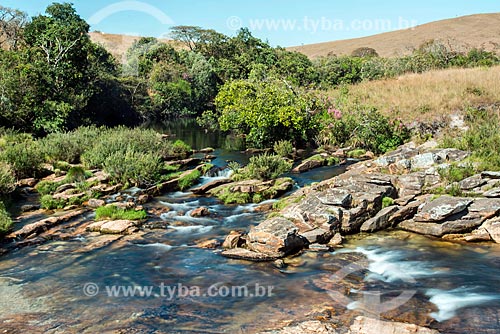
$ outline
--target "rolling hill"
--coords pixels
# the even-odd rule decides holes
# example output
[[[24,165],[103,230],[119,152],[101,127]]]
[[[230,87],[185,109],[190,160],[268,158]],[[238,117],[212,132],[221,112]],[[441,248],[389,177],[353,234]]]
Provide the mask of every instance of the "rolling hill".
[[[301,52],[311,58],[332,54],[341,55],[349,55],[354,50],[360,47],[370,47],[376,50],[380,56],[387,57],[398,56],[408,54],[425,42],[433,39],[449,43],[456,49],[482,48],[488,51],[494,51],[500,54],[500,13],[492,13],[490,14],[479,14],[432,22],[417,26],[412,29],[401,30],[360,38],[291,47],[287,49]]]

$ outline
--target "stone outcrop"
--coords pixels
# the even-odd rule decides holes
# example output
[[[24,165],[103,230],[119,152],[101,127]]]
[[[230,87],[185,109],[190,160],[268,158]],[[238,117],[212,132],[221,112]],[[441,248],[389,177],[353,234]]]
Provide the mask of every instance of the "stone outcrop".
[[[114,221],[100,221],[90,224],[87,228],[88,231],[95,232],[99,232],[102,234],[131,234],[137,230],[136,222],[128,220],[118,220]]]
[[[403,323],[399,322],[385,321],[370,318],[362,316],[358,316],[355,320],[351,326],[348,334],[375,334],[373,333],[382,334],[440,334],[437,330],[430,329],[412,324]]]

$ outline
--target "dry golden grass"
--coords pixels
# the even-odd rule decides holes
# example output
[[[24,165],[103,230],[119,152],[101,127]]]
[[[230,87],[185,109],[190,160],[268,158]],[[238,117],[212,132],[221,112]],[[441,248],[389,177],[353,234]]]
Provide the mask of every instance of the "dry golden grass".
[[[345,108],[358,103],[376,107],[380,112],[393,118],[400,118],[406,122],[416,121],[427,122],[443,120],[453,114],[459,114],[468,107],[488,106],[496,104],[500,105],[500,66],[489,68],[453,69],[434,71],[418,74],[409,74],[396,78],[377,81],[365,82],[357,85],[349,86],[349,92]],[[328,93],[334,98],[339,98],[340,90],[334,90]]]
[[[441,41],[445,43],[449,43],[457,49],[483,48],[488,51],[500,52],[500,13],[493,13],[489,14],[480,14],[467,16],[451,19],[438,21],[418,26],[413,29],[402,30],[361,38],[292,47],[288,49],[298,51],[312,58],[329,55],[329,53],[339,55],[350,55],[352,51],[360,47],[369,47],[373,48],[383,57],[388,57],[399,56],[408,54],[425,42],[433,39]]]
[[[90,32],[89,35],[92,41],[103,46],[109,52],[115,57],[118,62],[122,63],[125,61],[124,57],[128,49],[132,46],[134,42],[138,41],[142,37],[138,36],[134,36],[114,34],[110,34],[98,32]],[[172,40],[160,39],[161,42],[168,43],[176,47],[182,47]]]

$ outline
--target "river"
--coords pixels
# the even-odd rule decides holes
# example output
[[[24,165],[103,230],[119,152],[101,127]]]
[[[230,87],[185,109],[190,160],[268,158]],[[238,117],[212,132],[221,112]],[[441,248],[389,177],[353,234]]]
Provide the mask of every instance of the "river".
[[[81,252],[90,241],[83,237],[24,248],[0,257],[0,332],[16,333],[15,327],[30,333],[252,333],[281,326],[291,321],[322,317],[336,319],[340,332],[344,332],[348,323],[355,315],[366,313],[388,319],[412,322],[438,329],[443,333],[500,333],[500,247],[492,244],[460,245],[398,231],[351,237],[342,249],[332,252],[307,252],[285,260],[285,266],[277,266],[273,263],[253,263],[223,258],[217,251],[195,247],[199,240],[221,239],[233,230],[246,231],[265,217],[251,205],[223,205],[213,198],[195,196],[190,191],[167,194],[154,200],[153,206],[169,209],[158,220],[169,224],[166,229],[149,230],[141,236],[122,239],[107,247]],[[339,167],[328,167],[295,177],[300,186],[338,175],[344,170]],[[196,148],[221,145],[220,138],[214,137],[207,141],[181,127],[176,135]],[[244,163],[248,156],[233,150],[217,149],[215,164],[223,167],[228,159]],[[215,214],[207,218],[191,218],[189,212],[203,205]],[[207,182],[230,172],[226,170],[211,178],[206,177],[200,182]]]

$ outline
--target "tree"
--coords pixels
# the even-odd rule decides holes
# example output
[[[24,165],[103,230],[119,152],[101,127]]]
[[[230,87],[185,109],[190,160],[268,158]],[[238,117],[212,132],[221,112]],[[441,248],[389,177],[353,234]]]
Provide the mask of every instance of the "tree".
[[[350,54],[354,57],[377,57],[379,56],[376,50],[372,48],[368,47],[361,47],[356,49]]]
[[[21,11],[2,6],[0,6],[0,47],[9,50],[18,50],[20,42],[22,41],[23,35],[23,31],[26,25],[29,21],[27,14]]]

